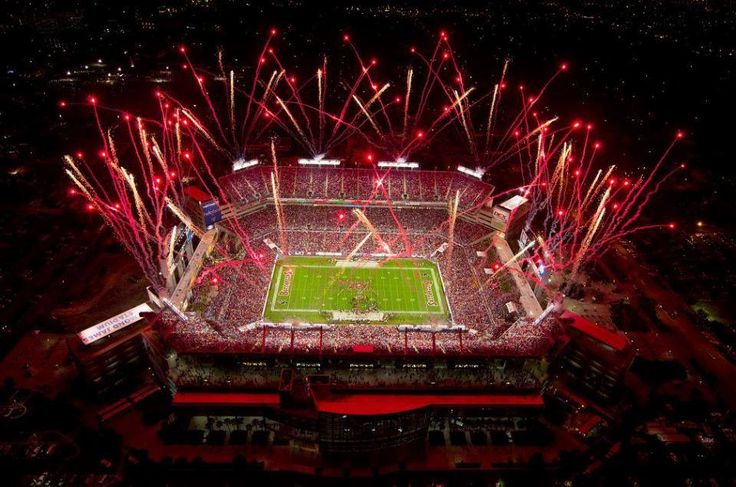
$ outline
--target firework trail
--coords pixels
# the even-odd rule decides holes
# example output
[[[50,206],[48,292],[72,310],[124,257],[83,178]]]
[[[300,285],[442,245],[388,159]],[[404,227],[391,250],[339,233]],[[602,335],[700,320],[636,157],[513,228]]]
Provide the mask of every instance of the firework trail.
[[[518,194],[528,198],[530,209],[524,225],[537,245],[526,244],[512,261],[542,263],[553,272],[566,272],[574,280],[584,266],[616,241],[639,231],[666,225],[640,225],[639,220],[649,201],[678,169],[666,170],[666,160],[682,133],[678,134],[649,172],[634,178],[616,177],[616,165],[598,165],[601,143],[591,140],[592,125],[583,126],[581,121],[563,122],[557,117],[540,114],[537,106],[550,85],[568,67],[564,63],[532,96],[520,86],[518,107],[509,110],[505,107],[518,98],[507,95],[509,61],[504,62],[498,80],[480,85],[492,87],[488,94],[464,83],[471,77],[462,72],[446,34],[442,33],[427,57],[412,48],[416,65],[406,67],[399,82],[378,81],[377,60],[365,61],[347,35],[343,39],[357,61],[357,70],[328,78],[328,57],[323,57],[314,74],[298,84],[294,71],[284,66],[273,50],[275,31],[271,30],[249,80],[235,74],[241,71],[226,68],[222,53],[218,53],[216,75],[193,65],[185,48],[181,49],[187,71],[193,78],[204,103],[204,114],[166,92],[157,92],[158,120],[145,119],[102,106],[92,97],[89,101],[102,144],[100,164],[71,155],[64,158],[67,175],[93,211],[99,213],[157,288],[164,287],[176,234],[171,229],[181,222],[195,233],[200,232],[185,211],[185,187],[196,184],[223,206],[236,207],[243,197],[239,189],[221,180],[224,168],[243,156],[268,133],[289,136],[315,158],[338,150],[354,138],[400,161],[429,146],[440,133],[454,126],[458,144],[466,148],[471,163],[483,173],[499,169],[506,163],[518,164],[521,184],[462,205],[461,191],[447,187],[448,219],[437,227],[448,235],[448,261],[452,256],[456,218],[472,214],[500,197]],[[400,238],[404,243],[401,255],[410,255],[417,245],[408,238],[383,182],[392,180],[373,167],[376,184],[363,209],[382,193],[399,232],[387,242],[361,209],[353,210],[357,220],[342,235],[341,246],[361,224],[387,253]],[[287,252],[287,239],[275,145],[272,138],[270,185],[282,249]],[[242,221],[234,217],[225,223],[247,254],[241,262],[261,266]],[[117,116],[112,128],[105,128],[99,111]],[[210,85],[221,83],[224,103],[218,104]],[[252,194],[259,192],[245,180]],[[506,262],[493,276],[508,266]]]
[[[356,217],[366,228],[385,252],[389,254],[392,254],[391,248],[389,246],[381,236],[379,232],[376,228],[363,212],[359,209],[353,209],[353,213]]]
[[[207,139],[207,132],[194,117],[187,117],[188,111],[175,108],[159,94],[161,122],[136,118],[134,123],[130,115],[100,106],[93,97],[90,102],[104,147],[100,152],[101,164],[94,164],[79,157],[65,156],[66,171],[74,185],[88,202],[88,209],[99,213],[129,253],[135,258],[148,280],[159,290],[165,289],[169,266],[165,264],[171,260],[170,234],[177,223],[181,222],[199,236],[204,235],[183,210],[185,180],[198,183],[210,194],[219,194],[220,203],[227,204],[229,200],[209,164],[197,140],[198,136]],[[119,159],[116,139],[111,130],[104,131],[99,109],[117,114],[117,119],[123,121],[122,128],[117,126],[126,148],[127,165]],[[238,222],[233,220],[233,229],[241,238],[244,248],[254,257],[247,235]],[[201,159],[194,165],[194,159]]]
[[[452,263],[452,257],[454,245],[454,235],[455,225],[460,198],[460,194],[459,189],[456,193],[455,198],[448,201],[449,222],[448,229],[448,236],[447,259],[447,263]]]
[[[299,84],[293,75],[284,75],[285,83],[272,90],[277,98],[277,105],[271,112],[273,116],[273,123],[288,134],[314,158],[324,156],[356,133],[365,138],[367,135],[363,129],[378,112],[370,107],[375,100],[365,103],[362,108],[353,108],[353,104],[364,89],[364,82],[368,77],[371,66],[363,66],[357,73],[345,74],[335,88],[328,90],[328,58],[323,56],[322,64],[315,70],[316,74]],[[288,70],[272,50],[269,54],[279,70],[284,74]]]
[[[634,233],[648,229],[667,228],[669,224],[640,225],[636,222],[652,197],[671,176],[681,169],[681,165],[661,174],[664,162],[676,143],[683,135],[679,132],[650,171],[634,180],[615,177],[616,165],[611,165],[605,168],[597,168],[594,161],[602,145],[596,141],[589,147],[589,128],[584,137],[579,157],[575,157],[572,142],[566,142],[559,152],[556,164],[550,165],[549,158],[538,162],[539,168],[533,182],[524,190],[533,202],[526,226],[539,228],[538,240],[544,243],[530,259],[536,262],[543,261],[549,270],[570,272],[568,279],[572,282],[576,280],[582,267],[610,248],[613,243]]]
[[[496,276],[501,272],[506,269],[511,265],[516,262],[530,249],[537,243],[532,240],[518,252],[496,269],[489,277],[486,285]]]
[[[273,166],[273,170],[271,174],[271,181],[273,200],[274,206],[276,213],[279,230],[279,238],[282,251],[284,254],[288,255],[288,243],[286,234],[285,221],[283,210],[283,206],[281,200],[280,181],[275,146],[272,140],[271,146],[271,150]]]
[[[214,122],[215,131],[208,130],[203,116],[196,116],[189,108],[184,115],[201,131],[209,143],[219,150],[228,154],[232,160],[245,157],[248,147],[258,141],[264,132],[274,125],[274,114],[268,107],[269,102],[273,99],[275,90],[283,80],[283,72],[274,71],[264,76],[264,68],[266,64],[266,54],[271,50],[277,30],[271,29],[256,62],[252,79],[243,81],[244,88],[239,88],[234,69],[227,72],[224,64],[222,51],[218,52],[217,61],[219,74],[211,73],[199,68],[191,61],[187,49],[182,46],[179,50],[184,59],[184,66],[191,75],[208,109],[207,118]],[[223,84],[226,99],[224,109],[218,107],[207,86],[209,80]],[[186,105],[167,93],[161,92],[163,97],[182,109],[186,109]],[[237,110],[239,106],[244,107],[240,117]]]
[[[356,47],[348,37],[344,38],[366,76],[365,81],[372,92],[367,102],[362,102],[366,98],[357,92],[352,94],[354,100],[371,127],[373,136],[361,130],[367,142],[396,160],[406,159],[419,150],[425,147],[441,132],[455,123],[467,109],[468,97],[475,88],[456,90],[451,89],[453,73],[446,69],[447,56],[439,55],[442,49],[448,42],[445,34],[441,34],[430,58],[425,57],[414,47],[411,52],[420,63],[419,67],[409,66],[406,71],[405,90],[402,95],[388,95],[389,83],[378,83],[370,71],[377,64],[375,60],[366,63]],[[415,97],[413,91],[415,86],[422,86]],[[378,108],[372,113],[367,109],[374,105]],[[444,106],[443,110],[433,110],[434,106]]]

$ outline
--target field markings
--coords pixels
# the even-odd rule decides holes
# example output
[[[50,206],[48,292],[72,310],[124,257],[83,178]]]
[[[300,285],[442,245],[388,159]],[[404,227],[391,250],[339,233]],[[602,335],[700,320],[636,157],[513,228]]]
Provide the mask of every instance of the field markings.
[[[380,310],[385,313],[419,315],[419,314],[444,315],[445,309],[439,288],[438,275],[434,266],[420,267],[396,267],[383,268],[385,272],[376,272],[376,268],[366,268],[355,267],[356,270],[372,271],[374,273],[364,276],[359,271],[357,280],[370,282],[385,291],[383,301],[391,300],[394,305],[401,308],[397,310]],[[341,309],[309,308],[294,307],[296,303],[292,303],[292,296],[296,300],[309,298],[310,303],[314,301],[314,287],[307,285],[312,279],[323,283],[323,273],[313,276],[309,273],[297,273],[298,269],[338,269],[335,265],[299,264],[283,264],[279,266],[272,294],[270,311],[283,313],[298,312],[345,311]],[[292,267],[294,274],[287,302],[287,308],[277,307],[277,300],[285,267]],[[422,271],[428,271],[432,278],[432,288],[434,292],[437,305],[431,306],[427,303],[422,282]],[[419,281],[411,275],[411,289],[407,289],[392,281],[402,280],[403,276],[395,275],[394,271],[401,273],[412,271],[419,271]],[[406,291],[411,291],[414,296],[420,295],[423,299],[417,304],[422,306],[425,310],[408,310],[409,300],[416,301],[415,297],[407,299],[407,306],[403,303]],[[378,286],[377,277],[383,280],[390,276],[388,286]],[[338,301],[342,301],[345,297],[337,295]],[[332,295],[325,298],[329,301],[334,300]],[[324,286],[319,286],[319,291],[325,291]],[[440,310],[429,310],[435,306]]]

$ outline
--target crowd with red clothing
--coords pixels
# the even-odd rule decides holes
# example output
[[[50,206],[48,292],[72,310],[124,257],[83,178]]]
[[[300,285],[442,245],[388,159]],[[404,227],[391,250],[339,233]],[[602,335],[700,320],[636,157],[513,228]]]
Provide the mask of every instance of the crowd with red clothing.
[[[396,354],[501,353],[512,355],[532,354],[549,344],[550,323],[530,327],[527,320],[507,312],[506,303],[518,304],[519,294],[514,286],[503,290],[483,273],[489,261],[477,254],[490,248],[490,229],[462,218],[456,220],[452,262],[447,261],[447,253],[437,251],[448,239],[448,211],[444,208],[363,206],[362,210],[393,254],[403,257],[433,257],[441,271],[454,325],[462,325],[462,330],[404,331],[395,326],[360,324],[335,324],[316,329],[298,324],[263,327],[263,307],[271,280],[270,272],[277,255],[263,240],[286,246],[281,251],[291,255],[313,255],[320,253],[350,254],[367,234],[366,227],[353,216],[350,207],[300,204],[284,204],[285,238],[281,238],[273,206],[261,204],[236,224],[224,224],[234,232],[247,234],[252,251],[258,256],[258,264],[246,258],[243,251],[238,255],[225,256],[213,254],[193,289],[188,311],[191,319],[183,321],[167,315],[163,329],[176,348],[198,351],[230,351],[276,353],[351,353],[355,346],[366,345],[378,353]],[[468,196],[462,199],[467,206],[475,203],[489,186],[455,173],[422,171],[393,171],[382,177],[372,170],[344,169],[279,168],[282,198],[295,197],[340,196],[349,192],[351,197],[369,197],[378,176],[385,188],[419,198],[440,195],[442,200],[461,182]],[[271,168],[262,167],[225,177],[225,185],[244,205],[250,197],[257,200],[269,193]],[[386,254],[386,247],[373,237],[359,249],[355,258],[375,258],[370,254]]]

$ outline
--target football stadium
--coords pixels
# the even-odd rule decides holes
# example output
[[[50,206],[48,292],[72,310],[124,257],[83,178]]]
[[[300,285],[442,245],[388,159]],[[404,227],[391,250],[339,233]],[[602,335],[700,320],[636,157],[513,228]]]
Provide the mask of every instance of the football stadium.
[[[273,194],[272,167],[261,163],[221,178],[229,200],[219,201],[194,186],[187,188],[187,212],[193,223],[177,230],[170,297],[151,295],[162,302],[155,324],[164,361],[159,368],[174,391],[171,435],[202,415],[263,414],[280,435],[310,437],[327,457],[358,452],[385,455],[424,441],[431,422],[449,416],[467,418],[525,418],[520,434],[541,435],[536,419],[543,406],[541,388],[546,372],[546,354],[555,343],[558,324],[555,302],[547,302],[530,284],[513,256],[519,252],[504,237],[523,238],[520,222],[525,217],[524,198],[512,197],[494,205],[491,185],[459,171],[443,171],[279,166],[279,194]],[[245,245],[239,234],[250,236]]]
[[[498,468],[487,453],[494,449],[512,470],[516,453],[525,462],[551,444],[569,446],[569,438],[545,418],[551,395],[561,408],[580,411],[577,398],[552,391],[549,378],[563,369],[604,401],[616,395],[632,355],[625,337],[565,309],[565,294],[585,284],[585,267],[616,242],[640,230],[669,226],[635,222],[663,177],[656,176],[664,157],[648,175],[636,178],[593,164],[600,142],[587,137],[592,126],[581,121],[538,117],[536,97],[523,97],[519,115],[499,116],[497,105],[504,82],[477,99],[456,67],[446,73],[437,67],[452,57],[444,31],[420,81],[413,69],[407,70],[405,95],[381,99],[391,85],[375,82],[356,50],[359,68],[347,90],[325,90],[325,60],[303,92],[289,72],[254,69],[249,95],[237,89],[235,70],[211,80],[190,62],[185,46],[178,48],[204,99],[205,113],[162,91],[156,91],[163,117],[160,124],[110,111],[91,97],[89,103],[96,115],[131,121],[115,137],[108,133],[100,155],[112,183],[109,191],[97,183],[99,168],[79,156],[65,156],[65,170],[90,211],[100,213],[149,281],[148,301],[81,333],[85,373],[100,391],[123,387],[127,368],[146,353],[151,372],[167,392],[167,415],[158,436],[165,445],[241,444],[250,437],[249,455],[275,469],[303,469],[317,475],[342,463],[401,466],[410,457],[418,470],[433,468],[432,445],[441,447],[444,468]],[[472,459],[457,458],[454,448],[472,443],[482,452]],[[205,83],[224,83],[226,100],[211,99]],[[250,425],[229,432],[225,424]],[[564,62],[549,80],[568,69]]]
[[[7,50],[8,109],[2,111],[5,172],[6,267],[0,273],[1,459],[4,485],[238,485],[250,481],[258,485],[443,485],[636,484],[659,473],[718,484],[718,468],[736,449],[736,328],[727,306],[736,276],[722,265],[733,246],[717,198],[706,198],[701,209],[690,200],[734,183],[718,171],[720,133],[703,124],[728,76],[713,60],[734,54],[706,37],[733,37],[715,2],[673,2],[670,14],[645,2],[583,2],[579,10],[559,2],[507,2],[396,2],[247,2],[195,0],[103,8],[99,2],[11,2],[0,32],[25,50]]]
[[[498,277],[492,274],[515,253],[494,227],[500,225],[486,199],[493,187],[456,171],[389,171],[381,175],[367,169],[350,169],[283,167],[279,170],[281,191],[277,212],[269,185],[270,166],[248,168],[223,178],[234,199],[220,209],[221,221],[210,225],[200,240],[171,299],[177,308],[186,312],[186,320],[171,312],[174,319],[165,319],[169,339],[180,351],[310,354],[344,354],[356,349],[391,355],[444,355],[482,353],[537,355],[550,343],[546,327],[527,318],[538,318],[544,311],[526,279],[513,276],[513,261]],[[446,198],[457,193],[459,206],[450,249]],[[235,233],[247,232],[255,259],[247,257]],[[193,207],[213,204],[199,191],[189,191]],[[385,186],[386,196],[377,197],[379,187]],[[446,264],[449,251],[453,252],[452,265]]]

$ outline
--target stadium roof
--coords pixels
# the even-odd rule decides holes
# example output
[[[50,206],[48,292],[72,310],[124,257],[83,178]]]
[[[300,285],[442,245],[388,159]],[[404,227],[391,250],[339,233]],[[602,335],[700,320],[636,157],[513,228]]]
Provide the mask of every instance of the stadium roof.
[[[516,195],[503,202],[499,203],[499,207],[500,206],[507,210],[512,211],[517,208],[529,201],[524,197],[520,195]]]
[[[534,408],[543,406],[543,400],[539,394],[520,394],[516,395],[488,394],[458,394],[446,395],[424,394],[393,394],[371,393],[355,393],[340,395],[331,395],[321,398],[316,394],[314,398],[317,410],[324,413],[354,415],[371,415],[400,413],[432,406],[445,408],[458,407],[488,408],[497,407],[511,407]]]
[[[278,393],[232,393],[200,392],[177,392],[173,399],[172,404],[176,406],[258,406],[277,407],[280,403],[280,398]]]
[[[184,193],[196,201],[201,202],[199,203],[209,201],[214,198],[208,194],[198,187],[196,186],[189,186],[184,189]]]
[[[603,344],[607,345],[618,352],[622,351],[627,347],[628,343],[627,339],[622,334],[609,330],[570,311],[564,311],[560,317],[563,321],[567,321],[571,327]]]
[[[378,415],[393,414],[431,407],[449,408],[456,407],[489,408],[500,407],[537,408],[543,406],[543,400],[540,394],[453,394],[449,395],[419,394],[353,393],[337,395],[329,394],[322,397],[318,394],[314,394],[315,407],[320,412],[334,414],[357,415]],[[232,406],[243,407],[267,407],[276,408],[280,406],[280,396],[276,393],[202,392],[180,392],[174,396],[173,405],[188,407],[213,406],[228,407]]]

